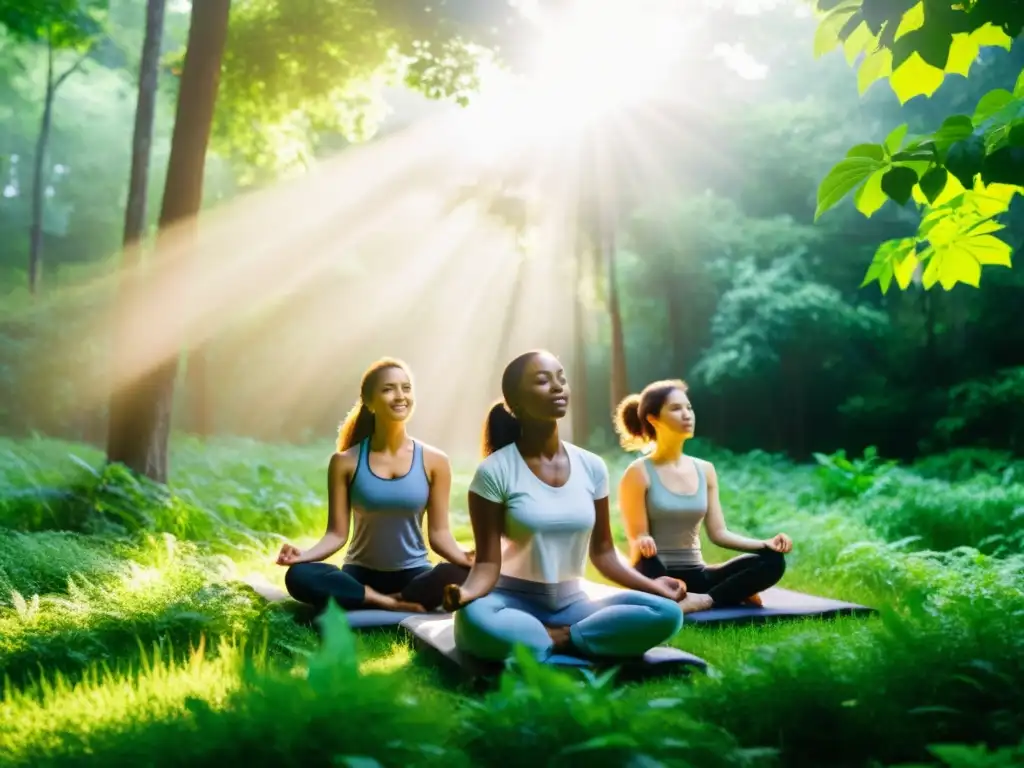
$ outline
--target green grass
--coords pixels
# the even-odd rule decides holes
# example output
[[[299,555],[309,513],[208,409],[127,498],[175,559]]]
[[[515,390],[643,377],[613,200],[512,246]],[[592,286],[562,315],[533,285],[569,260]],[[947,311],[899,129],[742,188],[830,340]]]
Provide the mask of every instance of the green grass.
[[[0,667],[6,680],[0,704],[0,766],[94,765],[207,765],[235,759],[254,765],[566,765],[575,760],[596,766],[885,765],[1011,766],[1024,759],[1024,561],[1021,557],[1024,500],[1004,457],[989,469],[975,456],[931,457],[917,470],[868,459],[799,467],[763,454],[706,453],[718,465],[729,526],[762,537],[784,530],[796,540],[783,585],[879,607],[878,617],[714,629],[686,626],[671,642],[712,662],[710,675],[621,687],[601,678],[580,680],[524,661],[486,696],[445,685],[434,667],[395,632],[353,637],[342,624],[328,623],[323,642],[277,606],[266,605],[243,581],[257,575],[280,585],[284,573],[272,561],[282,536],[302,543],[315,540],[324,524],[325,449],[264,445],[243,440],[175,441],[171,495],[108,467],[95,449],[43,439],[0,443]],[[457,537],[469,539],[464,495],[472,467],[457,467],[452,514]],[[608,457],[616,479],[628,457]],[[729,556],[707,544],[709,560]]]

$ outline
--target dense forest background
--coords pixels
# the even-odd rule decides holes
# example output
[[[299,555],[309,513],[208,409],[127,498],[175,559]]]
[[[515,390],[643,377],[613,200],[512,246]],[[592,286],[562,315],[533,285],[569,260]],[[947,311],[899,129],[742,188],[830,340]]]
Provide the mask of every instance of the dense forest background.
[[[880,140],[898,122],[926,131],[948,114],[972,109],[981,93],[1011,84],[1024,62],[1024,49],[985,49],[969,80],[953,74],[933,98],[917,97],[902,107],[885,82],[859,95],[856,73],[838,52],[816,60],[811,46],[817,21],[793,3],[764,3],[756,16],[716,6],[695,7],[693,15],[714,14],[715,38],[674,76],[673,142],[659,144],[658,165],[674,184],[636,191],[616,208],[613,244],[584,292],[589,339],[585,375],[577,377],[578,441],[608,448],[616,365],[623,367],[630,392],[659,377],[683,376],[691,383],[701,436],[730,449],[780,451],[798,458],[842,448],[853,454],[875,445],[883,455],[904,459],[970,445],[973,451],[1019,452],[1024,436],[1024,328],[1016,319],[1024,280],[1017,269],[987,269],[980,290],[960,284],[950,291],[916,285],[882,295],[877,284],[859,287],[878,243],[916,231],[917,213],[891,202],[867,219],[848,202],[814,222],[816,187],[825,173],[857,140]],[[54,72],[71,71],[55,90],[48,143],[41,167],[43,210],[38,291],[28,290],[34,174],[51,53],[45,44],[8,35],[0,40],[0,319],[0,432],[13,437],[34,433],[104,445],[108,404],[95,396],[111,373],[111,335],[102,331],[114,296],[110,276],[120,263],[145,4],[142,0],[114,0],[101,38],[80,63],[76,52],[56,50]],[[346,271],[341,270],[232,322],[204,344],[201,380],[181,367],[173,429],[184,432],[249,436],[266,441],[325,441],[353,399],[364,364],[393,350],[371,332],[359,340],[363,354],[332,362],[336,396],[280,405],[237,396],[241,383],[293,365],[294,339],[312,303],[335,300],[344,333]],[[229,69],[255,40],[242,3],[231,26],[204,187],[207,214],[348,151],[354,143],[379,141],[418,119],[460,108],[392,84],[354,87],[332,120],[300,119],[301,99],[287,120],[260,122],[259,67]],[[147,220],[154,227],[164,182],[188,17],[187,4],[170,2],[164,25]],[[1015,205],[1004,234],[1016,249],[1024,235],[1024,219]],[[406,328],[416,324],[417,303],[413,300],[393,313]],[[615,326],[623,329],[622,355],[612,355]],[[353,269],[374,268],[352,253]]]

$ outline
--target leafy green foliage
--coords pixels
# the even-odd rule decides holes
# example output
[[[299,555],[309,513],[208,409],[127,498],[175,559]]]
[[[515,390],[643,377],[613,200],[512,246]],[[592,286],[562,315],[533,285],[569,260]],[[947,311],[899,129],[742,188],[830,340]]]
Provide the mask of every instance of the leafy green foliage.
[[[994,219],[1008,210],[1013,197],[1024,189],[1024,151],[1018,123],[1024,115],[1024,72],[1013,90],[992,89],[978,100],[973,114],[948,116],[934,133],[908,137],[905,123],[893,130],[883,143],[856,145],[825,177],[819,186],[816,219],[852,192],[857,209],[869,218],[890,199],[903,207],[912,200],[923,210],[917,237],[886,241],[879,247],[862,285],[877,281],[885,294],[894,280],[905,290],[915,277],[926,290],[938,284],[948,291],[960,282],[977,288],[985,266],[1011,267],[1011,246],[993,234],[1004,227]],[[862,54],[857,80],[862,94],[875,81],[886,78],[902,104],[919,95],[932,96],[949,73],[967,76],[982,47],[1008,48],[1020,32],[1024,16],[1015,4],[976,2],[953,5],[926,2],[867,0],[836,3],[826,0],[817,4],[823,12],[814,49],[819,56],[841,46],[849,64]]]
[[[790,587],[866,601],[883,609],[881,620],[793,624],[707,632],[686,628],[673,642],[714,662],[715,675],[617,688],[613,672],[576,679],[520,656],[494,692],[479,698],[443,691],[394,636],[354,637],[341,613],[331,609],[320,621],[321,640],[238,583],[238,572],[259,565],[240,548],[228,559],[208,555],[209,542],[192,543],[147,530],[130,537],[110,534],[0,533],[0,625],[0,662],[9,678],[3,701],[13,717],[0,737],[0,747],[10,765],[62,765],[172,761],[203,765],[229,758],[294,765],[333,761],[345,765],[477,765],[499,752],[510,765],[558,765],[577,757],[596,765],[663,764],[740,766],[826,764],[839,748],[850,761],[893,763],[927,759],[930,744],[989,742],[992,756],[1013,754],[1021,726],[1022,639],[1013,629],[1021,604],[1021,557],[1009,547],[1000,558],[981,554],[972,546],[987,525],[1004,525],[1015,489],[997,492],[989,481],[970,480],[960,488],[892,468],[893,481],[833,504],[814,467],[797,467],[766,453],[741,456],[713,450],[732,529],[756,533],[787,529],[797,542],[786,578]],[[176,487],[209,498],[251,484],[242,445],[210,447],[178,445]],[[42,442],[14,448],[30,466],[41,456],[61,455],[69,446]],[[266,448],[284,465],[313,462],[309,453]],[[9,459],[0,472],[3,487],[28,481]],[[299,495],[319,487],[320,472],[291,479]],[[829,727],[810,734],[805,727],[811,712],[823,718]],[[972,529],[949,530],[966,508]],[[946,552],[915,549],[932,541],[953,546]],[[305,524],[313,536],[322,527],[322,516]],[[882,473],[854,460],[859,475]],[[139,518],[157,521],[160,514],[148,507]]]
[[[829,455],[816,452],[813,455],[819,466],[818,475],[821,480],[826,497],[831,499],[844,498],[857,498],[873,489],[890,468],[894,466],[895,462],[883,460],[878,454],[876,447],[870,446],[864,450],[862,458],[848,458],[845,451],[841,450]]]
[[[479,66],[513,30],[523,31],[523,24],[511,24],[519,15],[505,2],[491,2],[483,13],[462,2],[412,3],[383,0],[325,0],[318,2],[267,0],[243,0],[233,3],[214,128],[215,147],[241,164],[243,184],[272,173],[308,165],[323,137],[339,134],[352,143],[368,139],[386,113],[379,86],[401,82],[434,100],[450,99],[464,105],[479,86]]]
[[[710,388],[730,379],[749,379],[749,373],[754,370],[781,382],[796,362],[801,374],[821,373],[843,363],[836,355],[838,340],[870,342],[884,325],[884,317],[870,308],[849,305],[838,290],[809,280],[805,267],[797,258],[780,259],[768,270],[756,270],[750,263],[737,265],[734,286],[722,296],[712,323],[712,345],[694,368],[693,377]],[[808,339],[805,330],[808,326],[816,329],[813,341]]]
[[[0,24],[16,39],[23,41],[47,42],[56,50],[83,50],[90,47],[102,28],[102,21],[109,6],[109,0],[0,0]]]

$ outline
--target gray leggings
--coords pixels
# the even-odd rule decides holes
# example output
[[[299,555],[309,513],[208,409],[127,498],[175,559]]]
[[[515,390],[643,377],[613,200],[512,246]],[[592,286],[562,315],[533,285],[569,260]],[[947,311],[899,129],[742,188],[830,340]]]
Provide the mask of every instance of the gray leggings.
[[[509,657],[516,643],[524,645],[542,661],[551,655],[553,643],[545,627],[568,627],[575,652],[591,657],[636,657],[671,638],[681,628],[683,617],[679,604],[666,598],[636,591],[625,591],[593,601],[581,592],[566,605],[557,609],[550,609],[540,597],[498,588],[455,612],[454,620],[455,646],[470,655],[487,660],[502,661]]]

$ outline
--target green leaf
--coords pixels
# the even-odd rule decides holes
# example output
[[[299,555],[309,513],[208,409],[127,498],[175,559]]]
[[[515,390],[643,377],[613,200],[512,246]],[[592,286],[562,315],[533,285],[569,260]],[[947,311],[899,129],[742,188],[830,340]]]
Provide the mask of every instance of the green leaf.
[[[848,65],[852,66],[859,55],[873,44],[875,40],[870,31],[865,23],[861,22],[844,40],[843,45],[844,54]],[[851,21],[857,18],[856,15]]]
[[[883,295],[887,293],[894,275],[895,266],[902,263],[916,251],[916,242],[912,237],[885,241],[879,247],[860,287],[865,287],[872,282],[878,282]]]
[[[860,157],[872,159],[880,162],[885,159],[885,151],[882,145],[878,144],[863,143],[856,145],[848,150],[846,157]]]
[[[934,23],[928,24],[926,15],[926,24],[912,34],[917,35],[916,44],[916,51],[926,63],[943,72],[948,64],[953,35],[945,28]],[[910,34],[906,38],[910,40]]]
[[[978,57],[980,52],[978,44],[966,33],[953,34],[951,43],[948,53],[948,59],[944,68],[946,73],[962,75],[967,78],[971,67]]]
[[[1024,147],[1018,146],[1005,146],[986,156],[982,164],[981,172],[983,181],[988,184],[1024,185]]]
[[[817,193],[817,207],[815,215],[815,220],[828,210],[833,207],[873,173],[884,166],[883,162],[867,157],[848,157],[836,164],[820,184]]]
[[[953,144],[972,136],[975,128],[970,117],[966,115],[953,115],[946,118],[932,137],[940,152],[946,150]]]
[[[1012,38],[1005,33],[1004,30],[990,22],[988,22],[972,32],[970,36],[973,43],[980,47],[985,46],[996,46],[1004,48],[1006,50],[1010,50],[1013,42]]]
[[[918,267],[920,262],[915,252],[902,254],[902,258],[895,256],[893,258],[893,274],[897,283],[901,290],[906,290],[909,286]]]
[[[959,282],[978,288],[983,266],[1011,266],[1012,247],[990,233],[1003,227],[997,223],[983,220],[965,227],[962,222],[951,216],[947,216],[932,228],[929,234],[930,249],[932,253],[922,279],[923,286],[928,289],[938,283],[946,290],[950,290]]]
[[[944,71],[926,63],[919,54],[915,51],[898,67],[894,71],[889,80],[891,87],[902,105],[916,96],[921,95],[932,96],[942,84],[944,77]]]
[[[987,120],[1005,108],[1015,100],[1014,95],[1005,89],[993,89],[982,96],[979,100],[974,113],[973,120],[973,124],[979,124]]]
[[[350,684],[351,680],[358,675],[358,662],[356,650],[355,636],[349,626],[345,612],[340,609],[332,599],[317,619],[322,639],[321,647],[308,663],[308,679],[312,687],[320,692],[337,691]]]
[[[614,732],[593,737],[583,742],[563,748],[559,755],[564,755],[595,750],[618,749],[637,749],[642,745],[630,734]]]
[[[894,40],[899,40],[904,36],[922,27],[925,21],[924,8],[923,2],[918,2],[905,13],[895,33]]]
[[[884,193],[900,205],[905,205],[910,199],[914,187],[918,182],[918,174],[911,168],[904,166],[896,166],[887,171],[881,179],[881,188]]]
[[[862,95],[876,82],[890,76],[892,72],[892,51],[887,48],[879,48],[867,54],[858,69],[857,76],[858,92]]]
[[[1024,70],[1022,70],[1017,79],[1015,85],[1013,93],[1015,97],[1020,98],[1024,98]]]
[[[969,213],[978,219],[989,219],[1007,212],[1014,196],[1022,191],[1020,186],[995,183],[990,183],[984,186],[978,185],[971,190],[964,193],[961,208],[963,212]],[[989,221],[986,225],[997,226],[994,222]],[[979,225],[975,225],[972,230],[976,233]]]
[[[906,136],[908,129],[908,123],[903,123],[894,128],[888,135],[884,141],[883,146],[889,154],[893,154],[899,150]]]
[[[920,179],[919,184],[922,192],[929,203],[933,204],[946,187],[948,176],[947,170],[941,166],[936,166],[925,173]]]
[[[883,168],[871,174],[855,194],[854,199],[855,206],[865,217],[869,218],[883,206],[888,199],[882,188],[881,181],[888,167]]]
[[[985,156],[985,146],[982,138],[974,135],[953,144],[946,153],[945,166],[953,176],[957,178],[966,189],[972,189],[974,185],[974,178],[976,174],[980,173]]]
[[[1003,266],[1008,268],[1012,267],[1012,259],[1013,247],[1002,240],[992,235],[981,235],[970,238],[964,246],[965,250],[970,253],[982,266]]]
[[[1007,137],[1009,146],[1014,147],[1019,147],[1024,146],[1024,121],[1015,121],[1009,128]]]
[[[843,27],[849,20],[856,10],[856,4],[843,3],[827,14],[819,23],[815,33],[813,51],[816,59],[836,49],[841,43],[839,34]]]
[[[878,35],[885,24],[898,25],[907,11],[916,4],[916,0],[863,0],[861,11],[865,21],[874,35]]]

